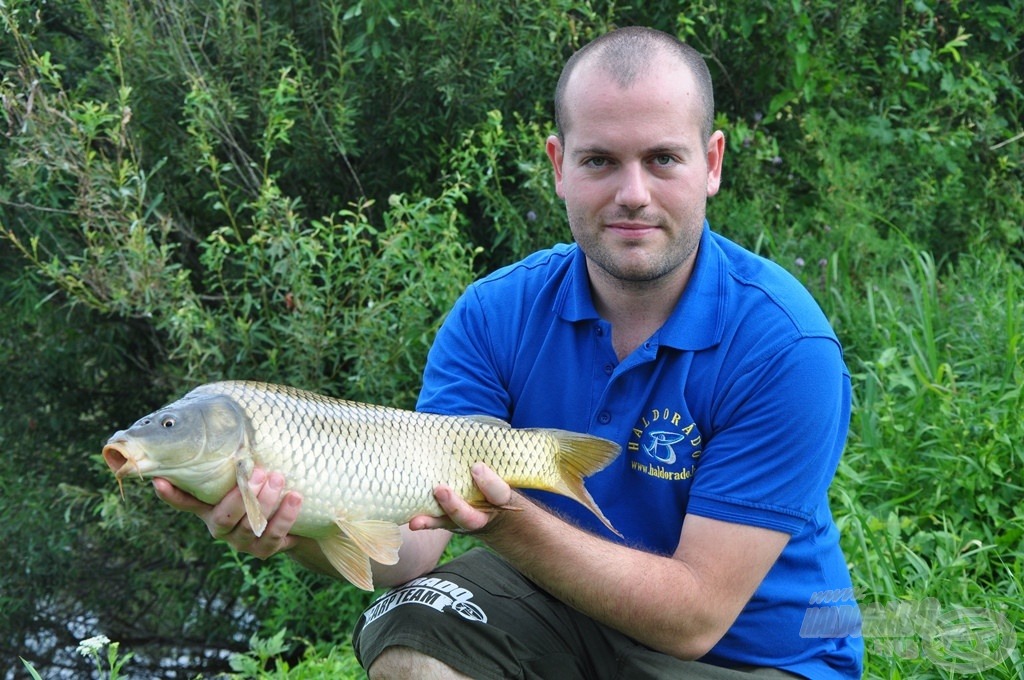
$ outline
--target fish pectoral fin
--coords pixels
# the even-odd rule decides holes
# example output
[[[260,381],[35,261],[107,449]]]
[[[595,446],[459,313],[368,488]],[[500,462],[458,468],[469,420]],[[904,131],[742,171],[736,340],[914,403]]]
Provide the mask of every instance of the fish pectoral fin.
[[[380,520],[368,520],[350,521],[343,518],[337,518],[334,522],[348,538],[364,553],[370,558],[381,564],[390,565],[397,563],[399,558],[398,552],[402,542],[401,529],[396,523]]]
[[[332,566],[343,576],[354,585],[364,590],[374,591],[370,561],[367,555],[357,544],[344,534],[337,534],[318,541],[320,548]]]
[[[268,522],[257,499],[256,495],[249,486],[249,479],[252,473],[253,466],[251,461],[243,458],[238,458],[235,463],[236,477],[236,482],[240,492],[249,523],[255,535],[259,538],[265,530]]]

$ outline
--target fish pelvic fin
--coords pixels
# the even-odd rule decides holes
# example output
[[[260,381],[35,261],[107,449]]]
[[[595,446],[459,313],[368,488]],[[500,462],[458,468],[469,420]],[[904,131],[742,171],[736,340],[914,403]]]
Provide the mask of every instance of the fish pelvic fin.
[[[583,479],[605,468],[619,455],[621,448],[617,443],[591,435],[561,430],[547,430],[548,434],[554,438],[557,445],[556,460],[561,479],[551,490],[574,499],[586,507],[612,532],[621,539],[622,535],[608,520],[585,487]]]
[[[326,538],[319,539],[318,545],[332,566],[336,570],[350,582],[359,588],[368,591],[374,591],[371,567],[369,557],[349,538],[343,534],[336,534]]]
[[[389,565],[397,563],[399,558],[398,552],[402,543],[401,528],[393,522],[382,520],[366,520],[352,521],[338,517],[334,522],[348,538],[364,553],[370,558],[379,563]]]
[[[380,520],[350,521],[339,517],[335,523],[343,533],[319,540],[321,549],[334,568],[356,586],[365,590],[373,591],[372,574],[370,559],[382,564],[392,565],[398,562],[399,556],[398,552],[402,542],[401,531],[396,523]]]
[[[249,486],[249,480],[252,474],[254,464],[251,458],[241,457],[236,457],[235,463],[236,481],[242,498],[248,521],[255,535],[261,537],[266,528],[268,521],[260,505],[256,495]]]

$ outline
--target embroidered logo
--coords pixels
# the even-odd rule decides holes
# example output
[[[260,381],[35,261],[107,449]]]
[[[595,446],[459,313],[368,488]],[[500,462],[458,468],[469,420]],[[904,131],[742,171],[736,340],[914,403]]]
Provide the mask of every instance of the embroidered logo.
[[[649,443],[643,445],[644,451],[651,457],[660,462],[670,465],[675,463],[677,457],[673,445],[680,443],[686,439],[686,435],[682,433],[676,433],[665,431],[657,431],[648,433]]]
[[[691,479],[696,467],[695,461],[701,454],[702,438],[694,423],[680,412],[666,408],[651,410],[641,417],[633,431],[627,449],[634,454],[631,463],[632,470],[657,478],[677,481]]]
[[[415,579],[404,585],[386,592],[365,611],[366,626],[396,608],[408,604],[416,604],[428,606],[440,612],[448,608],[468,620],[486,623],[487,617],[484,611],[472,601],[473,593],[453,582],[434,577],[424,577]]]

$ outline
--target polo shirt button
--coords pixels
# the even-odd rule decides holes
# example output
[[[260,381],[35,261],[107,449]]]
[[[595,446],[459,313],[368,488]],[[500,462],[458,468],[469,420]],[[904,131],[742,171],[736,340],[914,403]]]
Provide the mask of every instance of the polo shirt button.
[[[614,371],[614,366],[609,363],[604,366],[604,371],[607,375],[611,375]]]
[[[611,414],[607,411],[603,411],[599,413],[597,420],[601,424],[608,424],[611,420]]]
[[[601,326],[597,325],[595,328],[596,334],[599,336],[603,336],[604,332],[603,333],[603,329]]]

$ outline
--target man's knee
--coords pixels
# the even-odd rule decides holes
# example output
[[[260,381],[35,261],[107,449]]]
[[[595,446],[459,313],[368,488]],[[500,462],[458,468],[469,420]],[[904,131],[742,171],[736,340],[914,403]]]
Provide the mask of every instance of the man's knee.
[[[405,646],[391,646],[384,650],[366,671],[370,680],[383,680],[417,678],[425,680],[471,680],[469,676],[464,675],[441,661]]]

